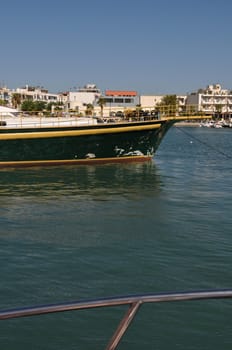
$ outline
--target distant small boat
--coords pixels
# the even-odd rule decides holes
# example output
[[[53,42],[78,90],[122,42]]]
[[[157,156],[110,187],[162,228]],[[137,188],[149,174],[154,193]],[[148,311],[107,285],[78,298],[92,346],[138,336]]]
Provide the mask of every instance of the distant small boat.
[[[221,121],[216,121],[210,120],[212,121],[205,121],[201,123],[200,124],[201,127],[216,128],[220,128],[224,127],[224,123]]]
[[[95,118],[28,118],[24,117],[6,118],[1,122],[5,122],[0,127],[0,167],[27,167],[34,166],[92,164],[114,162],[130,162],[135,161],[139,162],[151,160],[160,144],[165,134],[174,123],[188,119],[202,119],[202,116],[192,116],[187,118],[186,116],[168,117],[159,118],[151,116],[143,120],[139,119],[131,121],[122,119],[112,120],[109,124],[105,119]]]

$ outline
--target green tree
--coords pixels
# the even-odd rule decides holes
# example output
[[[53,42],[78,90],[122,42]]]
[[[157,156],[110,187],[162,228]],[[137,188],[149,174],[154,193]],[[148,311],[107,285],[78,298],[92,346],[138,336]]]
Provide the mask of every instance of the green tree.
[[[85,112],[87,116],[92,116],[94,108],[94,106],[93,105],[89,103],[89,104],[86,105],[86,111]]]
[[[2,99],[0,99],[0,105],[2,106],[6,106],[7,102],[6,100]]]
[[[222,113],[222,108],[223,108],[222,104],[217,104],[215,107],[215,117],[221,118],[220,117]]]
[[[56,106],[54,108],[55,110],[59,110],[63,108],[64,105],[63,102],[50,102],[46,105],[46,109],[49,111],[53,110],[52,109],[52,106]]]
[[[103,110],[106,103],[106,101],[104,97],[100,96],[97,102],[97,103],[100,107],[101,111],[101,117],[103,117]]]
[[[14,108],[18,108],[21,104],[22,101],[21,94],[17,93],[14,93],[12,96],[12,103],[14,107]]]
[[[177,104],[177,96],[175,95],[167,95],[163,97],[161,101],[162,106],[163,105],[176,106]]]
[[[140,117],[141,109],[142,111],[141,107],[141,104],[138,104],[136,105],[135,114],[138,119]]]
[[[33,102],[34,106],[34,109],[32,110],[39,112],[44,111],[42,110],[46,109],[46,102],[42,101],[35,101]]]
[[[171,115],[175,115],[177,110],[178,110],[178,103],[177,96],[175,95],[167,95],[162,98],[162,100],[156,106],[156,110],[166,114],[170,116]]]
[[[34,107],[35,109],[34,102],[31,100],[24,100],[21,105],[21,109],[22,111],[26,111],[30,112],[35,110]]]

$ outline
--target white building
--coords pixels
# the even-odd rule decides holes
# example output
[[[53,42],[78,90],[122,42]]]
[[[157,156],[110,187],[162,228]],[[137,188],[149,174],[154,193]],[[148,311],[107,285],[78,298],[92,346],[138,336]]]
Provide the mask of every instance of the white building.
[[[196,111],[205,113],[210,114],[217,114],[232,115],[232,91],[226,89],[222,89],[220,84],[216,84],[214,85],[209,85],[204,89],[200,89],[196,92],[194,92],[187,96],[186,105],[191,105],[195,106]]]
[[[155,107],[156,105],[160,103],[165,95],[141,95],[140,98],[140,104],[142,109],[151,109]],[[177,102],[179,106],[181,108],[185,106],[187,96],[185,95],[177,95],[176,98],[177,98]]]
[[[112,90],[107,90],[103,94],[100,89],[97,88],[95,84],[88,84],[74,92],[67,92],[67,98],[65,103],[65,111],[74,111],[85,114],[89,105],[93,106],[93,113],[98,116],[102,115],[101,114],[101,109],[98,103],[100,97],[104,99],[104,105],[103,107],[105,116],[109,116],[112,113],[122,112],[126,109],[135,108],[139,101],[139,97],[136,91]]]
[[[72,110],[76,111],[80,113],[84,113],[86,110],[87,105],[90,104],[94,106],[96,105],[97,101],[101,95],[101,91],[97,88],[95,84],[88,84],[82,88],[81,88],[74,92],[68,92],[67,95],[67,99],[65,105],[65,110],[67,111]]]
[[[11,92],[15,93],[20,94],[22,101],[25,100],[39,101],[43,101],[47,103],[52,102],[59,102],[59,95],[57,94],[49,93],[48,90],[41,87],[35,87],[26,85],[26,86],[21,88],[17,88],[17,89]]]
[[[128,110],[135,109],[138,104],[139,104],[139,96],[137,92],[138,91],[126,90],[106,90],[104,95],[102,96],[105,102],[104,109],[104,114],[109,115],[114,115],[121,114]]]
[[[161,102],[161,101],[164,96],[162,95],[141,95],[140,98],[140,104],[142,109],[153,109],[157,104]]]
[[[9,104],[11,97],[11,90],[6,87],[0,87],[0,100],[4,101],[4,103]]]

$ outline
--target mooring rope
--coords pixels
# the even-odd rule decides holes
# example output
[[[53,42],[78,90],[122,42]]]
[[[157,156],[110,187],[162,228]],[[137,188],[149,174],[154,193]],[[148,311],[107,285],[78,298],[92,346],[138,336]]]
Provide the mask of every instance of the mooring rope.
[[[228,159],[232,159],[232,156],[224,152],[202,140],[190,133],[183,129],[185,128],[176,126],[176,130],[177,129],[193,139],[213,150],[217,152],[217,153],[222,155]]]

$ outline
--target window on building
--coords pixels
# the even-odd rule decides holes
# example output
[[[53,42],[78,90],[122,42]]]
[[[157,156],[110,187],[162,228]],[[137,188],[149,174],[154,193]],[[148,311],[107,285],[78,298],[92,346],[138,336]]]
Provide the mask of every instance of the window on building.
[[[114,102],[117,103],[123,103],[124,102],[123,98],[115,98]]]
[[[133,103],[134,101],[134,99],[130,98],[125,98],[125,103]]]
[[[113,98],[104,98],[105,102],[108,103],[113,103]]]

